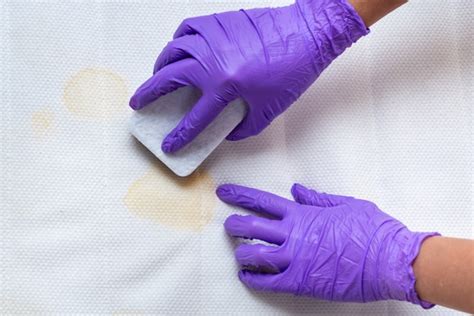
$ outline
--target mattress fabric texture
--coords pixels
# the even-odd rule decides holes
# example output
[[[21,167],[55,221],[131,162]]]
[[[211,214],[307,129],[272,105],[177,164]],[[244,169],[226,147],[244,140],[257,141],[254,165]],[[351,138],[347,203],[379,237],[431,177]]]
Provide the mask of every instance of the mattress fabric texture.
[[[370,33],[339,57],[294,105],[258,136],[237,142],[224,142],[191,177],[181,179],[174,176],[128,133],[127,121],[131,114],[127,101],[136,88],[151,75],[155,59],[183,18],[243,8],[282,6],[292,2],[276,0],[223,1],[156,1],[132,0],[70,1],[0,0],[0,313],[199,314],[335,314],[340,315],[457,314],[440,306],[427,311],[409,303],[389,301],[364,304],[327,302],[291,295],[254,292],[239,282],[233,251],[239,242],[226,236],[222,225],[227,215],[246,212],[221,203],[215,196],[215,186],[228,182],[251,186],[289,197],[291,185],[296,181],[317,190],[368,199],[415,231],[437,231],[446,236],[474,238],[472,153],[473,59],[474,2],[470,0],[413,0],[373,26]]]

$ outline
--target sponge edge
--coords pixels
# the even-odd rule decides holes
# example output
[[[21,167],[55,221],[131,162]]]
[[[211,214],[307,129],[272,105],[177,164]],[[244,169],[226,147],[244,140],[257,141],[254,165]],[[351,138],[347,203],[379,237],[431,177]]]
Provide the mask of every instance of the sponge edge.
[[[164,153],[161,149],[161,145],[163,140],[200,98],[200,91],[193,87],[182,87],[173,92],[168,94],[149,104],[142,109],[134,112],[129,121],[129,128],[131,133],[160,160],[177,175],[183,177],[190,175],[212,152],[242,120],[246,113],[246,104],[240,99],[235,100],[228,105],[223,110],[212,123],[191,142],[180,150],[174,153]]]

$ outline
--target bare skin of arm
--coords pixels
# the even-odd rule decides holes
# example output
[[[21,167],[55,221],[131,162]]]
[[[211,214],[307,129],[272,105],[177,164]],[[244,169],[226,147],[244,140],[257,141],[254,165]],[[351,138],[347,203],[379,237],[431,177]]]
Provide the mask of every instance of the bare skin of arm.
[[[416,278],[416,290],[421,299],[426,301],[470,313],[474,313],[474,241],[470,240],[453,238],[439,237],[433,237],[425,240],[422,245],[420,252],[413,265]]]
[[[407,0],[348,0],[356,10],[363,20],[368,28],[380,19],[394,10],[407,2]]]
[[[470,313],[474,313],[474,241],[470,240],[441,237],[432,237],[424,241],[419,254],[413,265],[416,279],[416,290],[421,299],[436,304]],[[364,21],[367,27],[369,27],[386,15],[407,2],[407,0],[349,0],[349,1]]]

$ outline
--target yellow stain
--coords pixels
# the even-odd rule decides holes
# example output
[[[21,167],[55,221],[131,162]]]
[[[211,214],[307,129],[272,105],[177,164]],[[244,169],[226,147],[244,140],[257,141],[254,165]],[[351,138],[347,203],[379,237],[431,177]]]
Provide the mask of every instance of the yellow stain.
[[[165,167],[161,165],[155,165],[131,185],[124,199],[125,204],[131,212],[139,216],[176,229],[184,230],[199,231],[212,220],[213,215],[216,202],[214,183],[212,179],[206,172],[198,170],[188,177],[184,178],[180,178],[175,175]]]
[[[44,109],[37,111],[32,114],[31,122],[33,131],[34,134],[40,137],[43,137],[47,135],[53,129],[54,113],[49,109]]]
[[[66,107],[69,111],[79,117],[89,119],[108,119],[112,118],[121,112],[126,108],[128,101],[128,93],[126,84],[123,78],[110,70],[98,68],[87,68],[80,71],[69,79],[65,86],[63,99]]]

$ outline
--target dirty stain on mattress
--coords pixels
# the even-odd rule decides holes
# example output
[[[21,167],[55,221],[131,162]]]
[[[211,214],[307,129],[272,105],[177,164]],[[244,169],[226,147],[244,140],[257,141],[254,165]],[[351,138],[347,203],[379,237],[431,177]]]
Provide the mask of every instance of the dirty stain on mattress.
[[[31,123],[33,134],[41,139],[51,133],[54,129],[54,113],[48,108],[44,108],[32,113]]]
[[[104,120],[113,118],[124,111],[127,107],[128,101],[128,93],[125,81],[121,76],[110,70],[99,68],[87,68],[79,71],[68,80],[65,86],[64,91],[63,100],[67,109],[79,118]]]
[[[156,222],[169,227],[182,230],[199,231],[203,229],[212,219],[215,206],[216,205],[215,186],[213,181],[209,174],[202,170],[198,170],[188,177],[184,178],[180,178],[175,175],[165,167],[157,163],[150,168],[144,175],[132,183],[124,199],[125,204],[131,212],[139,216]]]

